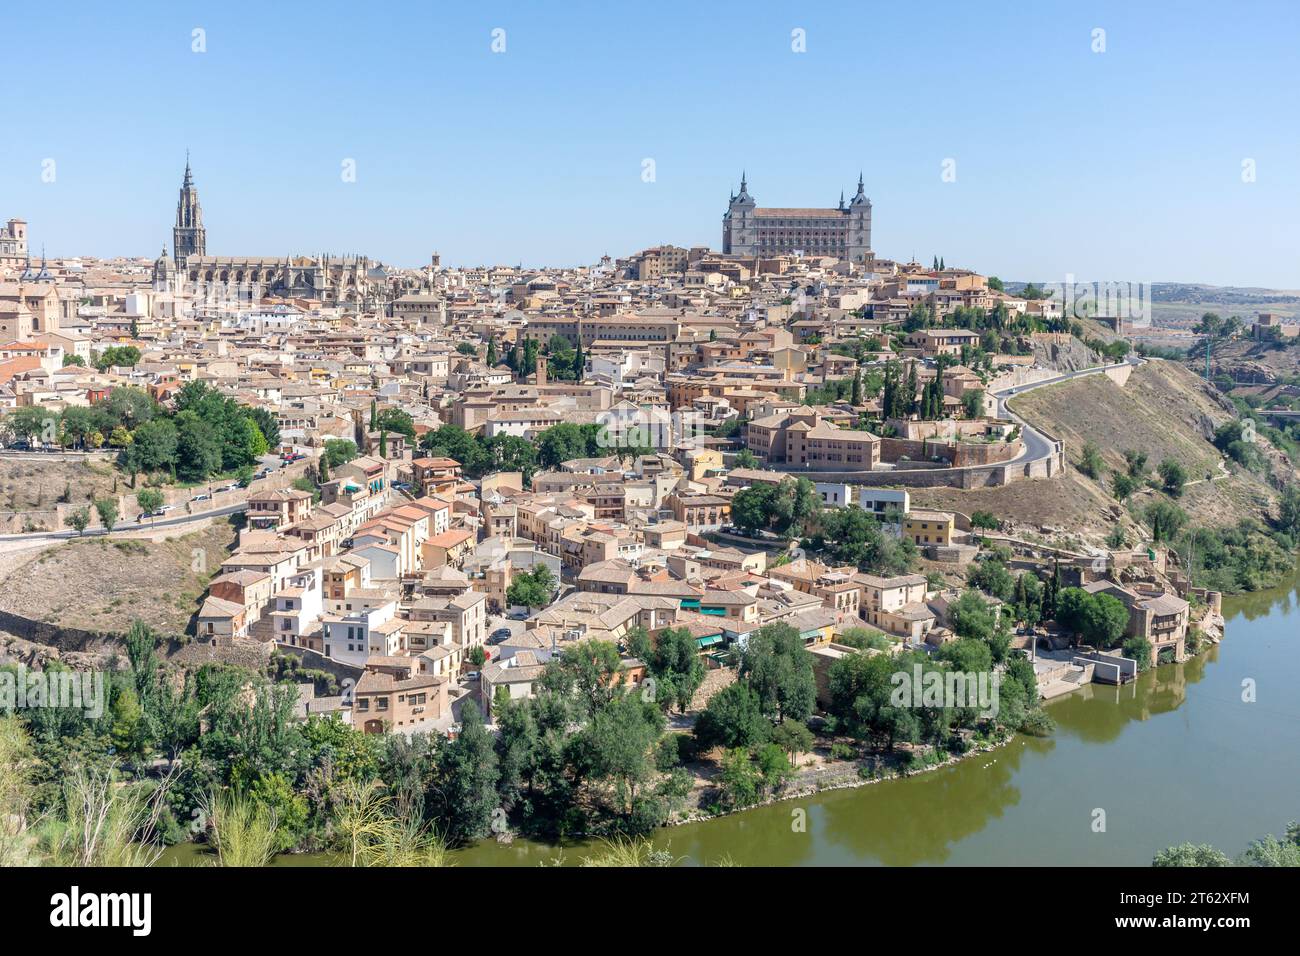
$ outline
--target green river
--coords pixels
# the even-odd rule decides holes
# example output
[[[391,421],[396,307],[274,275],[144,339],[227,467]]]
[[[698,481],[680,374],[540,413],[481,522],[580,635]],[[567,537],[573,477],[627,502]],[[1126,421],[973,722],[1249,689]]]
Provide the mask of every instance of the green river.
[[[1016,737],[1009,745],[931,773],[802,798],[661,831],[654,841],[687,863],[711,863],[725,857],[742,865],[1149,865],[1156,850],[1182,842],[1211,843],[1233,856],[1265,833],[1281,834],[1289,821],[1300,816],[1300,619],[1300,575],[1283,588],[1225,599],[1226,639],[1188,663],[1158,667],[1123,689],[1094,685],[1047,705],[1059,728],[1051,739]],[[560,848],[519,840],[508,846],[489,841],[454,853],[457,866],[535,865],[561,857],[568,863],[579,863],[585,847]],[[169,849],[162,863],[194,863],[203,855],[193,846]],[[317,854],[279,857],[276,865],[323,865],[330,858]],[[1243,702],[1243,681],[1255,681],[1256,702]],[[1104,811],[1105,832],[1094,832],[1096,810]]]

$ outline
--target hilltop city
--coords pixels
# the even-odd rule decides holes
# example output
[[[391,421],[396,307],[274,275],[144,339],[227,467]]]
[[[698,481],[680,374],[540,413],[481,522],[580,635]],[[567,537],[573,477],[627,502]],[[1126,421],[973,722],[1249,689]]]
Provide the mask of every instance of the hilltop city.
[[[345,812],[371,799],[352,784],[379,779],[439,836],[427,857],[483,838],[644,833],[792,795],[917,772],[1054,729],[1044,702],[1095,685],[1124,687],[1158,664],[1190,661],[1223,637],[1222,594],[1268,586],[1293,567],[1300,512],[1293,473],[1300,385],[1282,373],[1248,383],[1208,363],[1214,350],[1293,356],[1300,327],[1281,312],[1205,317],[1185,352],[1146,342],[1151,316],[1107,309],[1105,298],[982,274],[977,263],[899,261],[876,254],[868,186],[812,188],[832,206],[763,207],[758,170],[745,172],[723,208],[719,249],[657,245],[583,266],[546,268],[395,266],[355,253],[240,254],[204,227],[201,169],[185,162],[169,240],[155,258],[46,257],[17,217],[0,230],[0,661],[30,669],[108,670],[105,711],[59,733],[106,745],[142,779],[176,763],[191,775],[172,790],[161,842],[184,842],[186,821],[220,786],[273,810],[274,850],[338,850]],[[916,704],[898,704],[899,683],[915,681]]]

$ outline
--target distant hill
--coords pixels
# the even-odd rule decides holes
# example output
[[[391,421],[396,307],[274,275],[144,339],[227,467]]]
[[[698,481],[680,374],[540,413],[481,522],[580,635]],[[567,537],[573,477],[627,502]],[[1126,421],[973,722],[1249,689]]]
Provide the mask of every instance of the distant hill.
[[[1179,282],[1154,282],[1151,287],[1153,302],[1186,303],[1208,303],[1215,302],[1227,305],[1258,306],[1285,304],[1300,306],[1300,290],[1281,290],[1258,287],[1217,286],[1199,283]],[[1013,294],[1020,294],[1030,283],[1023,281],[1004,281],[1004,289]],[[1059,280],[1035,280],[1032,284],[1042,288]]]

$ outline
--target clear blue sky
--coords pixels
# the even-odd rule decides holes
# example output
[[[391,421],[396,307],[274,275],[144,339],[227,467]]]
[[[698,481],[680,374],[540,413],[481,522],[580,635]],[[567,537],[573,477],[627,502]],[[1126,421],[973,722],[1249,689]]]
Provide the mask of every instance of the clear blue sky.
[[[1300,3],[956,3],[490,2],[112,4],[50,4],[5,16],[8,124],[0,143],[0,219],[21,216],[52,254],[153,255],[168,242],[186,148],[190,148],[212,254],[365,253],[399,265],[418,266],[436,249],[449,264],[579,264],[664,242],[720,246],[720,218],[743,167],[760,205],[833,205],[863,171],[874,206],[874,247],[884,257],[944,260],[1010,278],[1168,280],[1300,288],[1300,74],[1295,59]],[[207,53],[190,52],[195,27],[206,29]],[[506,53],[491,53],[492,29],[506,30]],[[807,53],[790,51],[794,28],[806,30]],[[1106,30],[1106,53],[1092,53],[1092,30]],[[1243,184],[1241,163],[1256,160],[1257,182]],[[956,160],[956,182],[941,181],[941,162]],[[356,160],[356,183],[340,179],[345,158]],[[40,181],[45,159],[56,160],[56,182]],[[641,181],[645,158],[655,160],[655,182]]]

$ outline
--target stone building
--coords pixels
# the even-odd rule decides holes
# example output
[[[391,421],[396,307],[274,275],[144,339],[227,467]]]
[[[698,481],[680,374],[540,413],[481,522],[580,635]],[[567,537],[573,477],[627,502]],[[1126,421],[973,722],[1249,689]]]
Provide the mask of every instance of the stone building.
[[[173,232],[173,255],[179,276],[193,289],[201,290],[210,297],[225,299],[241,297],[254,301],[267,296],[318,300],[328,305],[347,304],[367,305],[380,292],[383,285],[383,269],[366,256],[334,256],[330,255],[270,257],[248,256],[208,256],[206,249],[206,233],[197,191],[187,157]],[[154,284],[166,288],[170,277],[155,263]]]
[[[856,195],[846,204],[842,194],[837,208],[760,208],[747,190],[747,182],[742,174],[740,193],[732,196],[723,219],[723,253],[740,256],[770,256],[798,252],[808,256],[831,256],[857,263],[865,262],[871,255],[871,224],[872,204],[865,194],[863,180],[860,175]]]
[[[173,232],[173,252],[177,266],[183,265],[190,256],[204,256],[206,252],[206,231],[202,222],[202,213],[187,154],[187,160],[177,206],[176,220]]]
[[[0,231],[0,267],[17,268],[27,262],[28,256],[27,222],[20,219],[10,219]]]

